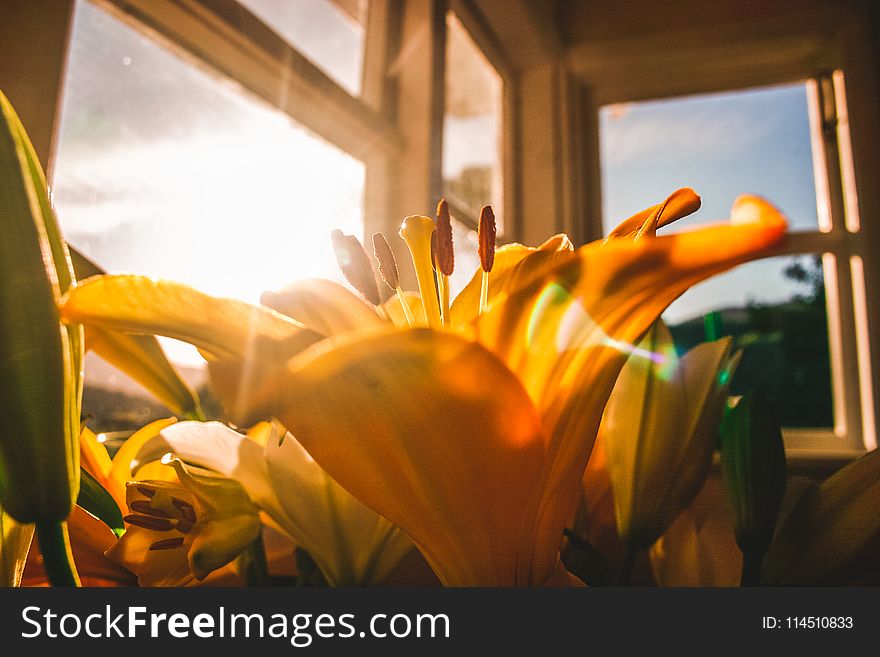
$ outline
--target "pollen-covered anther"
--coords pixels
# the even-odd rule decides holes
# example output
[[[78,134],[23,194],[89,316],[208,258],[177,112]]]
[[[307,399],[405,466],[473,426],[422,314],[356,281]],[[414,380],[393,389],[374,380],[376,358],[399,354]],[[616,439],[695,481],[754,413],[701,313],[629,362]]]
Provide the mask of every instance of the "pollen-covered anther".
[[[438,268],[443,275],[449,276],[453,273],[454,267],[454,255],[452,225],[447,200],[441,199],[438,204],[437,209],[437,225],[435,231],[435,236],[436,242],[435,247],[436,251],[435,255]]]
[[[173,515],[161,509],[151,507],[149,501],[140,500],[130,502],[129,506],[130,510],[139,514],[160,518],[172,518]]]
[[[177,537],[175,538],[165,539],[152,543],[149,547],[149,551],[156,551],[174,549],[181,547],[185,540],[181,537]]]
[[[367,254],[359,240],[351,235],[346,235],[339,230],[332,230],[331,239],[338,266],[348,282],[368,301],[375,305],[380,305],[380,300],[378,286]]]
[[[146,529],[157,531],[168,531],[174,528],[171,520],[149,516],[131,514],[124,517],[123,520],[128,524]]]
[[[496,239],[496,222],[494,213],[491,207],[487,205],[482,208],[479,219],[478,233],[479,247],[479,254],[481,266],[484,272],[490,272],[494,264],[494,260]]]
[[[374,233],[372,237],[374,253],[379,266],[379,272],[380,276],[387,286],[393,290],[396,290],[399,284],[399,271],[395,257],[385,236],[381,233]]]
[[[157,491],[154,487],[144,484],[137,484],[136,487],[137,491],[143,495],[148,498],[154,497]]]

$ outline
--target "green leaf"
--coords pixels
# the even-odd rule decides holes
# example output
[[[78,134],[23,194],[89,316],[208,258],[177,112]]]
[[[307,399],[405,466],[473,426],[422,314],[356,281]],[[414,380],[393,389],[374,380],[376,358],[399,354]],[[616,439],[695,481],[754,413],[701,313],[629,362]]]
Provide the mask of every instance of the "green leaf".
[[[106,524],[119,537],[125,532],[122,514],[113,497],[93,476],[83,469],[81,473],[81,484],[76,504]]]
[[[0,370],[5,378],[0,389],[0,493],[5,510],[20,522],[56,522],[65,519],[71,510],[79,482],[79,402],[81,350],[81,326],[61,327],[58,306],[63,285],[73,279],[69,263],[64,256],[66,250],[50,206],[45,180],[32,146],[9,101],[0,92],[0,223],[4,231],[0,246]]]

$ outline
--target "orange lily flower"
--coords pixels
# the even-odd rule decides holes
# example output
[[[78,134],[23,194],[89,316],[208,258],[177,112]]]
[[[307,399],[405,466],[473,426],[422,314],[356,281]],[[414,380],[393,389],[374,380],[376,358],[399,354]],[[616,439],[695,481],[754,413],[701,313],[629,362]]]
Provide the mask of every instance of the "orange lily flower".
[[[656,227],[691,210],[696,196],[687,190],[623,224],[620,235],[570,251],[562,237],[539,249],[511,247],[509,268],[479,273],[447,312],[436,307],[437,293],[423,273],[431,266],[429,218],[409,217],[402,232],[408,241],[420,279],[425,328],[401,328],[377,318],[333,335],[323,334],[301,315],[298,322],[264,308],[215,299],[182,286],[134,277],[102,277],[85,282],[69,293],[61,309],[66,320],[139,332],[154,332],[187,340],[213,355],[212,377],[239,424],[276,416],[329,474],[357,498],[406,531],[445,585],[540,585],[572,583],[557,556],[562,530],[571,516],[605,403],[629,351],[668,304],[694,283],[753,258],[769,255],[784,233],[786,221],[770,203],[754,197],[740,197],[732,210],[732,223],[664,237],[654,237]],[[341,302],[336,295],[322,300],[315,312],[324,317]]]

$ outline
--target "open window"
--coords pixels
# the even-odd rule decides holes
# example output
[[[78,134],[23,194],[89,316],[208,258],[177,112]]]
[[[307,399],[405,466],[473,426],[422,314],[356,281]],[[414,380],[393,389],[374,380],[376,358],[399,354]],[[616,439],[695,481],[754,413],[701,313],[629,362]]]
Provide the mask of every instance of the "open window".
[[[666,230],[677,231],[725,217],[736,195],[744,191],[761,194],[776,202],[789,216],[791,232],[783,255],[747,264],[695,286],[669,307],[664,316],[681,350],[728,334],[745,354],[732,384],[732,394],[761,386],[774,400],[790,449],[845,450],[876,446],[870,366],[860,255],[863,246],[853,179],[842,72],[832,75],[780,85],[701,95],[605,105],[599,111],[604,230],[680,186],[692,186],[705,196],[700,212]]]

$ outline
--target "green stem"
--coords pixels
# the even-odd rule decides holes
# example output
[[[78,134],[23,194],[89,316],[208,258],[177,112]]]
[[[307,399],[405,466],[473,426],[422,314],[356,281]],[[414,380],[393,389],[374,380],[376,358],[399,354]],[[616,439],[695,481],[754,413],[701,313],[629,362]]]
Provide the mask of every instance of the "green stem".
[[[626,552],[620,572],[619,582],[620,586],[628,586],[631,578],[632,572],[639,549],[632,546],[627,546]]]
[[[741,587],[760,586],[763,554],[755,552],[743,552],[743,564],[741,576]]]
[[[73,559],[68,534],[66,521],[45,521],[36,523],[35,527],[46,573],[52,586],[61,587],[80,587],[80,582]]]
[[[255,540],[246,550],[244,554],[246,560],[246,564],[244,573],[248,586],[259,587],[270,586],[271,582],[265,552],[262,533]]]

